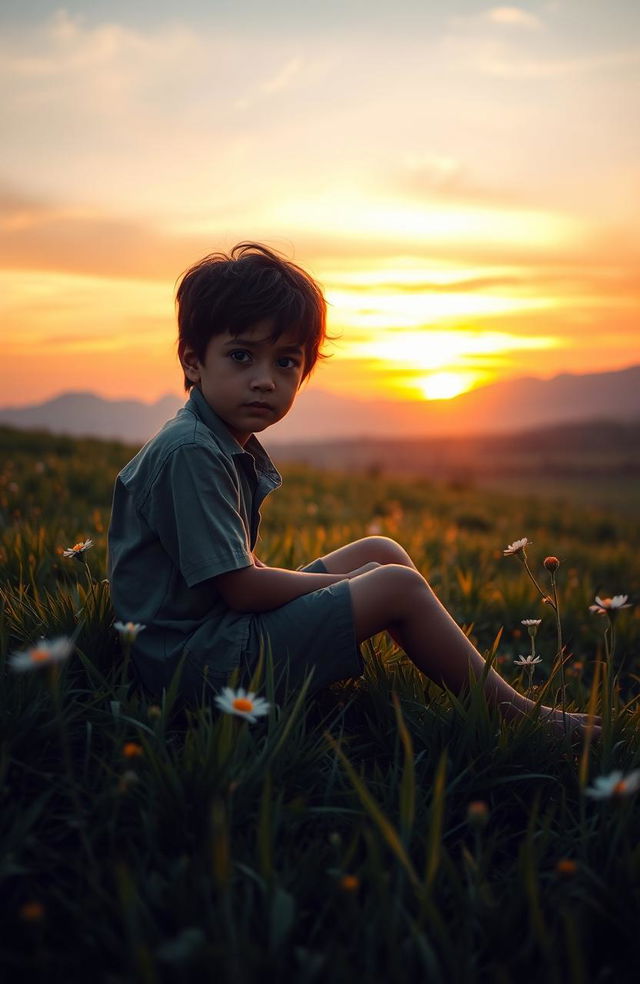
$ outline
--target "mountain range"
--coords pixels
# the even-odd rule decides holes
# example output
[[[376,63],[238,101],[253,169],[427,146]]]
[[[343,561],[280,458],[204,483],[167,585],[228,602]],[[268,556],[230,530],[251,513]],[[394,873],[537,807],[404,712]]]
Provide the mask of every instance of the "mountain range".
[[[298,442],[321,442],[354,439],[401,439],[455,435],[506,434],[533,428],[598,420],[623,422],[640,421],[640,365],[621,370],[580,375],[564,373],[547,380],[527,377],[498,382],[475,389],[452,399],[409,403],[384,399],[358,399],[338,395],[310,386],[302,391],[291,414],[264,434],[269,447]],[[135,400],[109,400],[88,392],[69,392],[37,405],[0,408],[0,423],[23,429],[45,429],[53,433],[114,438],[132,444],[140,444],[150,438],[184,403],[185,397],[169,394],[151,404]]]

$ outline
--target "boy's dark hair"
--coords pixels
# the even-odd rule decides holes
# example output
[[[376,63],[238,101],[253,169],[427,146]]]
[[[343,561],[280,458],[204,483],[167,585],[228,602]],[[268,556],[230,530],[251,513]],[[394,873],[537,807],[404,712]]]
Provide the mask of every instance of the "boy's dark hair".
[[[267,317],[273,321],[271,340],[275,341],[288,330],[293,331],[304,350],[305,359],[302,380],[310,374],[318,358],[323,357],[320,348],[326,337],[326,302],[319,286],[302,268],[259,243],[244,242],[233,247],[229,254],[215,253],[206,256],[188,269],[181,277],[176,296],[178,320],[178,348],[188,344],[195,352],[199,361],[204,362],[207,346],[213,336],[228,331],[237,335]],[[189,391],[193,383],[185,376],[185,390]]]

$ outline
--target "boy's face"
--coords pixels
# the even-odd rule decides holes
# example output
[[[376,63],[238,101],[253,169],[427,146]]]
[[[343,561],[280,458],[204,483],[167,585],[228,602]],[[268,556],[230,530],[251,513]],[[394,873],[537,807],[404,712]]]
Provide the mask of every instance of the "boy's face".
[[[253,432],[260,432],[283,418],[292,406],[304,372],[304,350],[291,334],[285,333],[276,342],[270,341],[271,322],[266,318],[235,336],[228,333],[213,336],[208,345],[203,362],[199,361],[192,349],[186,346],[180,354],[181,362],[188,379],[199,387],[208,404],[225,423],[236,440],[243,446]]]

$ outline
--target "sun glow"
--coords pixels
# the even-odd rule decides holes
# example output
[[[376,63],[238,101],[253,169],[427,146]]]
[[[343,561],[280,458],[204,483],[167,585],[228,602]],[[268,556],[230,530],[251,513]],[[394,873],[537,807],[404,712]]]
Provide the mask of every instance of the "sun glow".
[[[286,227],[306,229],[311,225],[317,232],[340,234],[348,226],[351,238],[382,241],[394,241],[399,237],[414,244],[427,243],[432,247],[434,243],[477,244],[485,245],[489,243],[513,246],[521,243],[532,249],[574,242],[579,234],[579,224],[567,216],[532,209],[429,203],[379,195],[372,199],[364,190],[351,186],[340,188],[332,187],[312,198],[286,198],[273,205],[273,218]]]
[[[366,338],[361,336],[340,346],[342,359],[358,361],[372,375],[376,376],[380,384],[391,398],[414,400],[441,400],[450,399],[479,385],[492,382],[498,373],[512,361],[512,353],[520,351],[540,351],[556,348],[560,341],[554,336],[538,336],[465,328],[446,330],[431,330],[426,327],[419,330],[401,330],[371,331]]]
[[[445,400],[453,398],[472,388],[475,380],[471,374],[452,372],[437,372],[416,380],[425,398],[429,400]]]
[[[497,316],[520,312],[547,309],[554,306],[553,300],[546,298],[519,297],[467,291],[463,292],[454,290],[433,292],[426,289],[416,292],[397,290],[369,289],[366,293],[338,288],[329,288],[327,292],[327,299],[331,307],[332,317],[350,330],[383,329],[391,326],[408,329],[421,328],[424,324],[458,318]]]
[[[558,340],[552,336],[521,336],[505,332],[468,330],[432,331],[426,328],[418,331],[389,331],[352,344],[349,349],[349,356],[381,360],[388,363],[397,369],[418,373],[430,370],[441,370],[458,369],[454,364],[462,361],[471,367],[478,357],[499,355],[516,350],[538,350],[556,347]]]

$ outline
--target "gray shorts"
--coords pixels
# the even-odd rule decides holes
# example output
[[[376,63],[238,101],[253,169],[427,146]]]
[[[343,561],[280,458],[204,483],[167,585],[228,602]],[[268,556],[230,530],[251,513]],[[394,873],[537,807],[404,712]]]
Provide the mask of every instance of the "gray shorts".
[[[246,684],[257,664],[261,651],[270,652],[273,662],[275,688],[280,697],[299,688],[308,672],[313,669],[309,692],[313,692],[339,680],[362,676],[364,665],[355,633],[352,603],[348,580],[344,580],[302,596],[276,609],[251,616],[248,646],[243,654],[242,682]],[[326,573],[326,568],[320,559],[300,569],[308,573]],[[264,682],[259,689],[264,693]]]

